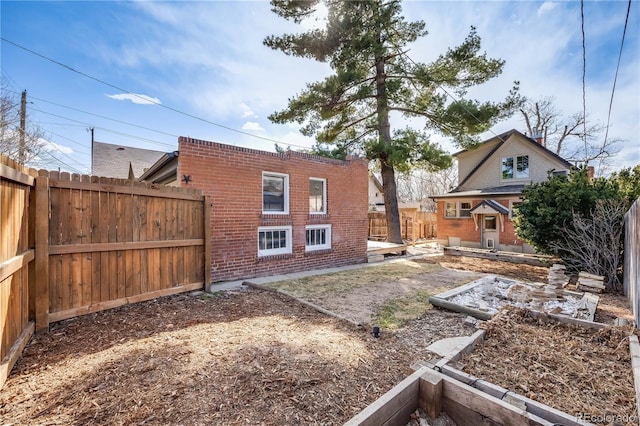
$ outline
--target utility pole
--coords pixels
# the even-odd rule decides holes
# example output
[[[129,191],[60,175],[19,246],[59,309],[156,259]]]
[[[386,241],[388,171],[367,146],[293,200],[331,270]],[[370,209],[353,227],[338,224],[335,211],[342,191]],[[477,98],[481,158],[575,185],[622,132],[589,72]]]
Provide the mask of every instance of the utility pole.
[[[26,102],[27,92],[25,89],[22,93],[21,98],[20,123],[20,134],[19,143],[18,160],[20,163],[24,163],[26,155]]]
[[[91,133],[91,173],[93,176],[94,172],[94,127],[90,127],[89,130]]]

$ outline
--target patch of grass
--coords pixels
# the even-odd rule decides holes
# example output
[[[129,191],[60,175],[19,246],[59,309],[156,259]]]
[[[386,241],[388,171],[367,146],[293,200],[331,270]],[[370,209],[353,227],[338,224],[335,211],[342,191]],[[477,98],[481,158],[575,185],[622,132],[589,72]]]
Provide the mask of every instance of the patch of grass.
[[[421,274],[432,272],[441,268],[436,264],[419,263],[412,261],[397,262],[359,268],[341,272],[313,276],[292,280],[281,281],[268,284],[269,287],[276,288],[293,296],[302,298],[330,294],[338,294],[377,283],[414,277]]]
[[[373,316],[373,323],[387,330],[397,330],[411,320],[418,318],[433,307],[428,300],[431,294],[425,291],[418,291],[416,293],[400,298],[390,300],[380,307]]]

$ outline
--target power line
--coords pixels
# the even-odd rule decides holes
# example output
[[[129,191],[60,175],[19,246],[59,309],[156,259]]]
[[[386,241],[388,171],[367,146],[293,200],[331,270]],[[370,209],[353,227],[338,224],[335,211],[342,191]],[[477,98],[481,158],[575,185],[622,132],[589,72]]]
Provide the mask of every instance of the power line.
[[[605,129],[605,133],[604,144],[607,142],[610,123],[610,119],[615,91],[618,74],[621,60],[624,43],[630,12],[631,4],[631,0],[629,0],[626,15],[624,27],[622,37],[617,65],[613,83],[612,91],[608,111],[607,124]]]
[[[169,106],[162,103],[137,94],[92,76],[81,71],[77,70],[70,66],[32,50],[0,36],[1,40],[41,58],[60,66],[70,71],[97,82],[140,99],[144,101],[196,120],[240,134],[274,143],[286,144],[284,142],[229,127],[194,115]],[[286,143],[288,145],[300,148],[308,149],[308,147]]]
[[[175,144],[169,144],[152,139],[144,138],[138,136],[116,131],[89,123],[56,114],[35,108],[32,107],[31,110],[63,119],[78,123],[83,125],[83,127],[94,127],[101,130],[133,138],[150,142],[154,144],[160,145],[172,148],[175,148]]]

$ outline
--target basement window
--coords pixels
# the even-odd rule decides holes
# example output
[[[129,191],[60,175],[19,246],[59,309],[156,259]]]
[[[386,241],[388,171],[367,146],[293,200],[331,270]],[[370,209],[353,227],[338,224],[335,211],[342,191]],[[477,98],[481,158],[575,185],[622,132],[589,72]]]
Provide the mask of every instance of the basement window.
[[[286,254],[292,253],[292,226],[284,226],[282,227],[258,227],[258,256],[264,256]]]
[[[313,225],[311,226],[306,226],[306,237],[305,250],[309,251],[331,249],[331,225]]]

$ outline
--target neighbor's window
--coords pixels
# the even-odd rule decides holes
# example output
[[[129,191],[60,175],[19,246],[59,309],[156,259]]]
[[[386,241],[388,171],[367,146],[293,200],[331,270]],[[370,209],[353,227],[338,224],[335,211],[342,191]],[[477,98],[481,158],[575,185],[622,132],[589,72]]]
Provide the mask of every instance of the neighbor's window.
[[[314,225],[312,226],[306,226],[306,240],[305,247],[306,251],[309,251],[325,249],[331,249],[331,225]]]
[[[524,155],[526,156],[519,156],[517,157],[516,166],[516,178],[528,178],[529,176],[529,161],[528,156]]]
[[[288,213],[289,207],[289,176],[285,174],[263,172],[262,179],[262,187],[263,213],[276,214],[282,213],[284,214]]]
[[[261,256],[284,254],[292,253],[292,226],[285,226],[283,227],[258,227],[258,255]]]
[[[326,179],[314,178],[310,178],[309,183],[309,209],[310,213],[315,214],[326,214]]]
[[[515,214],[515,212],[517,209],[522,203],[521,201],[510,201],[509,215],[509,219],[511,219],[512,220]]]
[[[502,179],[506,180],[509,179],[520,179],[529,177],[529,162],[528,155],[524,155],[522,156],[510,157],[506,157],[502,158]]]
[[[448,218],[453,218],[457,217],[457,203],[455,202],[445,202],[445,217]]]
[[[471,207],[471,203],[469,202],[460,202],[460,211],[459,216],[462,217],[471,217],[471,211],[470,213]]]

